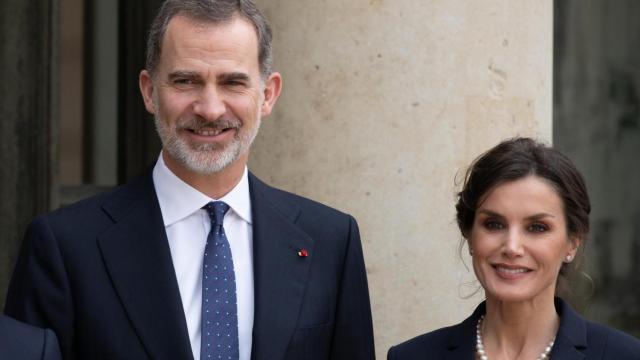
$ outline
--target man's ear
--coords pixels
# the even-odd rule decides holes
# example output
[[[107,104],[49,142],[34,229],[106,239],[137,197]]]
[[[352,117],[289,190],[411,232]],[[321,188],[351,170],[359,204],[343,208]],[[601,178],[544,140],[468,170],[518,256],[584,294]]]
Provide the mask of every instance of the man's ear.
[[[153,80],[150,74],[147,70],[141,70],[139,77],[139,86],[144,102],[146,110],[154,115],[156,113],[155,104],[153,100],[153,95],[154,87]]]
[[[264,99],[261,110],[261,115],[266,116],[270,114],[281,92],[282,86],[282,78],[281,74],[277,72],[272,72],[269,76],[265,82],[263,93]]]

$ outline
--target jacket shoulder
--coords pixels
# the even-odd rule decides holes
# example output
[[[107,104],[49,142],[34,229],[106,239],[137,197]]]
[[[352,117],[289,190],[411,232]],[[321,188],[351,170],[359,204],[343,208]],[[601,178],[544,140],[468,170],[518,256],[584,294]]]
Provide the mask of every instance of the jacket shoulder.
[[[128,183],[78,201],[70,204],[66,204],[55,210],[37,217],[33,222],[40,222],[44,221],[51,224],[66,224],[70,221],[80,224],[89,224],[101,218],[107,219],[110,216],[116,216],[123,211],[126,212],[129,207],[135,204],[136,200],[144,196],[148,197],[151,193],[155,193],[150,175],[146,175]]]
[[[451,326],[438,329],[418,336],[390,348],[388,354],[388,360],[414,360],[426,358],[426,354],[430,354],[428,358],[441,358],[444,350],[446,350],[449,339],[455,326]]]
[[[8,316],[0,316],[0,357],[27,359],[32,359],[41,358],[42,350],[45,345],[45,340],[47,333],[44,329],[38,328],[25,323],[20,322]]]
[[[255,191],[267,196],[272,203],[278,204],[292,208],[296,208],[305,212],[311,213],[315,216],[325,217],[338,219],[347,217],[351,218],[351,216],[343,212],[314,200],[280,189],[271,186],[263,182],[252,174],[251,173],[250,180],[251,186]]]
[[[640,340],[617,329],[593,322],[587,321],[587,340],[590,348],[601,349],[602,353],[603,359],[640,359]]]

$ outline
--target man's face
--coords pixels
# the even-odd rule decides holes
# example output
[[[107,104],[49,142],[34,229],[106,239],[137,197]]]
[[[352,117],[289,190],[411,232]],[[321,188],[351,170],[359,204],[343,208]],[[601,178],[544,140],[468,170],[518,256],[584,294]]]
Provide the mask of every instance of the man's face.
[[[274,73],[264,80],[260,76],[258,60],[258,42],[254,27],[243,18],[236,18],[226,23],[218,24],[199,23],[182,16],[177,16],[170,21],[162,43],[161,58],[153,78],[145,69],[140,76],[140,85],[147,110],[155,115],[155,124],[163,144],[167,164],[193,173],[208,174],[219,172],[228,166],[239,161],[243,167],[247,160],[249,148],[259,129],[261,117],[269,114],[280,90],[280,74]]]

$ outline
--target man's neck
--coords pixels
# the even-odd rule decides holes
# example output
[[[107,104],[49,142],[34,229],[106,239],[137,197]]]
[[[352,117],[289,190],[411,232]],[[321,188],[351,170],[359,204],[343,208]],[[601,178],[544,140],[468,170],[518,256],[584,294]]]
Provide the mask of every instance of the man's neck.
[[[204,194],[213,199],[219,199],[231,191],[240,181],[245,169],[248,157],[248,153],[240,156],[232,163],[222,170],[218,172],[210,174],[200,174],[192,171],[179,164],[163,151],[163,159],[168,169],[184,182]]]

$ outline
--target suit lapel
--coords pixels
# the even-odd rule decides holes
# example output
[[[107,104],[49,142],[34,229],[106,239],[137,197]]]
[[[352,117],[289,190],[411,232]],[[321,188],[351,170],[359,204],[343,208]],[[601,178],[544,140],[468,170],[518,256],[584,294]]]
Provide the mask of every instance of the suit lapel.
[[[103,205],[103,209],[111,216],[115,223],[111,228],[99,237],[99,245],[109,274],[131,322],[151,358],[156,359],[192,359],[191,350],[185,318],[164,227],[151,176],[150,174],[143,179],[121,190],[121,196]]]
[[[449,337],[446,344],[445,360],[470,359],[475,359],[476,325],[479,317],[485,313],[485,305],[483,301],[475,310],[472,315],[460,323],[452,327]]]
[[[284,359],[287,347],[294,332],[307,281],[310,264],[313,259],[313,240],[295,225],[295,221],[300,211],[296,206],[277,198],[276,190],[271,189],[250,174],[250,185],[253,225],[255,310],[253,334],[252,360]],[[297,254],[300,249],[307,249],[309,256],[301,257]]]
[[[457,343],[455,347],[448,347],[444,360],[472,359],[476,358],[475,357],[475,332],[470,334],[464,334],[468,337],[461,340]]]
[[[560,315],[560,324],[551,356],[552,359],[561,359],[574,360],[585,359],[585,354],[579,350],[587,348],[587,329],[585,320],[576,313],[571,308],[566,302],[559,298],[555,298],[555,305],[557,313]]]
[[[559,334],[555,341],[553,349],[550,357],[553,359],[557,359],[578,360],[585,359],[585,354],[577,350],[574,344],[566,337]]]

